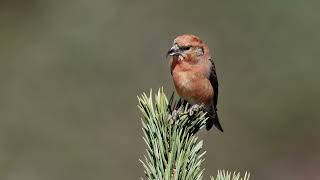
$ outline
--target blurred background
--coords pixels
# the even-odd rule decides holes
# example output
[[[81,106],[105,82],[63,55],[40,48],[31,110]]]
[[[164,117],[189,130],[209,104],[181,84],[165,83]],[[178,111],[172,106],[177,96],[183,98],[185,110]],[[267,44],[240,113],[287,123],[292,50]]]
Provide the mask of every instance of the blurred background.
[[[0,5],[0,180],[44,180],[137,179],[144,176],[143,169],[138,159],[144,157],[146,146],[142,140],[141,115],[137,107],[137,95],[163,86],[169,96],[174,89],[165,55],[176,35],[187,33],[196,34],[206,42],[214,53],[218,76],[220,82],[219,113],[225,133],[215,130],[198,134],[204,141],[204,148],[207,152],[203,168],[206,168],[204,179],[209,179],[209,175],[215,175],[218,169],[238,170],[242,172],[250,171],[253,179],[265,180],[274,179],[290,180],[307,179],[311,180],[320,179],[320,119],[319,102],[320,98],[319,63],[320,22],[319,1],[248,1],[161,1],[71,0],[67,1],[13,0],[1,0]]]

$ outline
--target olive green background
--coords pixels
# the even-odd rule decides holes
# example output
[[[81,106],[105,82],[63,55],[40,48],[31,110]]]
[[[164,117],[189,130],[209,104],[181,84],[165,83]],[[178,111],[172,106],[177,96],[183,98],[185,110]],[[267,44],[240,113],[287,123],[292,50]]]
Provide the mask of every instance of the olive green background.
[[[219,113],[225,133],[221,133],[216,130],[200,132],[200,138],[204,139],[204,148],[207,152],[205,164],[205,179],[209,179],[209,175],[215,175],[218,169],[238,170],[242,172],[250,171],[253,179],[262,180],[279,179],[283,180],[320,179],[320,121],[319,103],[320,99],[319,64],[320,22],[319,1],[278,0],[262,1],[217,1],[146,1],[72,0],[60,1],[38,0],[1,0],[0,5],[0,180],[42,180],[137,179],[144,176],[142,167],[138,159],[143,157],[146,147],[142,139],[141,125],[140,121],[141,115],[137,107],[137,95],[163,86],[169,96],[174,89],[165,55],[175,36],[184,33],[194,33],[206,42],[214,53],[218,76],[220,82]]]

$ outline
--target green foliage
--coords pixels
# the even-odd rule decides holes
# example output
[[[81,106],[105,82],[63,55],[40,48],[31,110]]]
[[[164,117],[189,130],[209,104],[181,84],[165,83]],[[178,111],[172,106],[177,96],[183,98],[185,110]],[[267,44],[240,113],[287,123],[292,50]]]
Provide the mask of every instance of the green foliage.
[[[244,177],[242,177],[241,178],[240,173],[232,172],[234,173],[232,173],[228,171],[223,170],[221,171],[219,170],[216,178],[211,177],[211,180],[249,180],[250,176],[250,173],[245,173]]]
[[[201,105],[195,112],[190,114],[190,105],[178,105],[173,99],[173,95],[168,102],[168,100],[162,89],[160,89],[153,99],[151,90],[149,97],[145,93],[140,97],[138,97],[139,103],[138,107],[142,112],[144,117],[142,121],[144,137],[143,138],[147,145],[147,156],[144,157],[144,161],[140,160],[145,168],[145,173],[148,180],[201,180],[204,169],[200,167],[204,159],[203,157],[206,152],[201,152],[203,141],[198,139],[195,135],[196,132],[205,126],[206,120],[205,113]],[[227,173],[219,173],[216,179],[217,180],[227,179],[230,175]],[[172,118],[172,111],[177,109],[179,109],[176,118]],[[234,180],[238,180],[240,176],[235,176]]]

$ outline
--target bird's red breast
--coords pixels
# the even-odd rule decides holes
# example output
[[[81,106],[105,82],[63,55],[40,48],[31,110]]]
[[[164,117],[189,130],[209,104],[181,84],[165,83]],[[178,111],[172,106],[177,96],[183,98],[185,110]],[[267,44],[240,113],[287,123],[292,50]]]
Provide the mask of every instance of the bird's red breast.
[[[207,105],[212,104],[213,94],[214,94],[212,86],[203,68],[206,66],[200,65],[191,65],[184,61],[178,60],[177,57],[173,57],[172,64],[171,63],[172,73],[173,79],[176,90],[179,96],[188,101],[189,103],[194,104],[203,103]]]

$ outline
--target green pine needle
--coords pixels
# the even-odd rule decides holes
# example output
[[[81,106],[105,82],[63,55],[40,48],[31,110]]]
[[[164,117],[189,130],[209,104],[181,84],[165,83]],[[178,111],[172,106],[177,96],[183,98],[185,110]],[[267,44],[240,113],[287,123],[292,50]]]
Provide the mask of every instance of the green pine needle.
[[[240,173],[232,172],[234,173],[232,173],[228,171],[223,170],[219,170],[218,173],[218,174],[216,178],[211,177],[211,180],[249,180],[250,176],[250,173],[246,172],[243,178],[242,176],[241,178]]]

